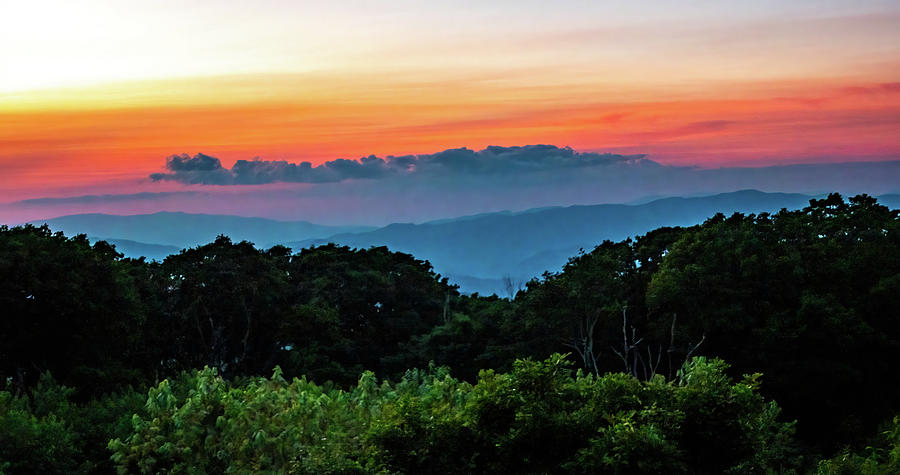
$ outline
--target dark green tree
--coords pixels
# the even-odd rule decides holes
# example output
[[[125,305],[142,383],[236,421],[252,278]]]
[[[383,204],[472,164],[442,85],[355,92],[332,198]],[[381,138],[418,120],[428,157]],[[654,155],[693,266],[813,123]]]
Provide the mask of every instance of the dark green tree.
[[[895,411],[900,392],[887,376],[900,356],[900,322],[896,307],[900,269],[900,233],[897,214],[864,194],[846,201],[834,193],[824,200],[812,200],[809,207],[796,211],[782,211],[775,215],[716,217],[689,232],[673,245],[648,289],[647,298],[656,313],[678,315],[679,327],[694,338],[707,337],[701,352],[725,358],[740,371],[761,371],[767,375],[764,393],[780,401],[787,415],[799,419],[798,431],[802,438],[826,450],[841,441],[860,440],[875,429],[876,424]]]
[[[325,356],[333,367],[344,372],[330,376],[344,383],[352,383],[361,370],[368,369],[384,376],[401,374],[407,368],[424,364],[410,349],[412,338],[427,333],[450,318],[459,292],[433,271],[431,264],[407,254],[391,252],[385,247],[354,249],[331,244],[301,251],[292,258],[289,267],[290,297],[300,318],[288,329],[284,329],[286,343],[300,353],[308,343],[305,322],[312,320],[318,323],[312,331],[323,337],[317,344],[317,353]],[[302,365],[295,370],[285,367],[286,371],[314,372],[315,366]],[[321,357],[316,364],[322,366]]]
[[[186,250],[166,258],[155,275],[161,282],[157,285],[163,289],[166,313],[164,321],[170,346],[170,354],[181,368],[194,368],[208,365],[216,368],[224,375],[259,374],[272,369],[283,346],[277,332],[290,313],[289,270],[290,249],[276,246],[267,251],[259,251],[249,242],[232,243],[226,236],[219,236],[213,243]]]
[[[18,391],[23,391],[35,384],[40,374],[48,370],[63,383],[78,388],[83,395],[100,394],[124,384],[142,382],[145,376],[141,351],[144,324],[149,317],[144,304],[135,290],[135,279],[141,278],[133,269],[142,267],[142,262],[125,259],[110,245],[101,240],[92,246],[84,235],[67,238],[60,233],[52,233],[48,227],[27,226],[12,228],[0,227],[0,379],[13,382]]]

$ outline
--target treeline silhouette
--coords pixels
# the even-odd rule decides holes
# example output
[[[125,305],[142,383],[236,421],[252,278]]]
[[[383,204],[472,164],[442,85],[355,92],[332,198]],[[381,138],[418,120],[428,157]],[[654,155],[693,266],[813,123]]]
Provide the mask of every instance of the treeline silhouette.
[[[697,227],[657,229],[632,240],[606,242],[571,259],[562,271],[531,282],[513,298],[461,294],[426,262],[382,247],[358,249],[328,245],[293,252],[281,245],[265,250],[225,237],[156,262],[124,258],[103,241],[91,245],[85,236],[68,237],[44,227],[0,227],[0,392],[0,473],[196,472],[205,473],[275,471],[301,473],[486,473],[509,472],[693,473],[750,472],[892,473],[900,468],[900,424],[900,387],[892,378],[900,353],[900,213],[863,194],[846,200],[834,193],[801,210],[757,215],[716,215]]]

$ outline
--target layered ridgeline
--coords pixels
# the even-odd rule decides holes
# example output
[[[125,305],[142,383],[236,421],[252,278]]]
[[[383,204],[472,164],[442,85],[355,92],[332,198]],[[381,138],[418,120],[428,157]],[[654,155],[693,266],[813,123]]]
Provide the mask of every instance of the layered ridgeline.
[[[159,213],[147,215],[119,216],[96,214],[67,216],[36,222],[71,235],[84,233],[93,240],[105,239],[127,256],[160,260],[185,248],[212,241],[219,234],[227,235],[234,241],[248,240],[263,249],[279,244],[295,249],[332,242],[358,248],[382,246],[429,260],[440,274],[445,275],[463,291],[508,296],[533,277],[560,270],[570,257],[605,240],[619,240],[644,233],[660,226],[687,226],[699,223],[713,214],[776,212],[781,209],[800,209],[811,199],[806,195],[741,191],[710,196],[689,198],[667,198],[634,205],[618,204],[541,208],[517,212],[500,212],[413,224],[393,224],[379,229],[323,226],[304,222],[289,222],[256,218],[178,213]],[[888,205],[900,204],[900,196],[890,195],[879,198]]]
[[[61,231],[69,235],[84,234],[93,240],[105,240],[116,245],[119,251],[130,257],[145,257],[159,260],[184,248],[193,247],[213,241],[219,235],[225,235],[236,241],[250,241],[263,248],[292,241],[325,237],[339,233],[368,231],[374,228],[363,226],[326,226],[303,221],[284,221],[262,218],[176,212],[159,212],[154,214],[132,215],[80,214],[35,221],[31,223],[37,225],[46,224],[56,231]]]
[[[0,229],[0,381],[0,469],[12,473],[176,471],[267,471],[305,473],[494,472],[507,468],[568,473],[746,473],[818,470],[823,473],[895,473],[900,466],[899,389],[891,377],[900,352],[900,214],[863,195],[847,200],[832,194],[800,210],[758,215],[714,215],[696,227],[655,229],[635,239],[603,243],[570,260],[561,271],[532,282],[512,299],[462,295],[426,262],[382,247],[358,250],[328,244],[293,254],[284,246],[264,250],[223,237],[156,263],[122,258],[111,246],[32,227]]]
[[[697,224],[717,212],[728,214],[735,212],[748,213],[774,212],[783,208],[798,209],[808,204],[810,197],[799,194],[770,193],[748,190],[695,198],[667,198],[636,205],[614,204],[544,208],[515,212],[485,214],[418,224],[393,224],[370,232],[334,235],[322,240],[287,243],[289,247],[307,247],[313,244],[332,242],[353,247],[386,246],[393,250],[410,253],[430,261],[441,274],[447,276],[464,291],[506,296],[523,286],[525,282],[548,271],[559,271],[569,258],[605,240],[616,241],[635,236],[662,226],[688,226]]]

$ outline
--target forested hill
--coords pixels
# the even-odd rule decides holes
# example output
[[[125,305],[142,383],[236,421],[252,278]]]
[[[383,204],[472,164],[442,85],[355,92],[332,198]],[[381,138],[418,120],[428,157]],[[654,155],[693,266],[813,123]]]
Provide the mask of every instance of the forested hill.
[[[418,224],[396,224],[363,233],[339,234],[323,239],[286,243],[288,247],[298,248],[329,242],[361,248],[380,246],[426,258],[442,273],[461,285],[463,291],[487,293],[502,292],[503,279],[509,277],[521,284],[548,271],[559,271],[567,260],[581,249],[588,250],[603,240],[619,240],[645,233],[655,228],[667,226],[687,226],[697,224],[717,212],[729,214],[736,212],[775,212],[782,208],[798,209],[808,204],[810,197],[798,194],[766,193],[753,190],[745,191],[692,198],[666,198],[639,205],[610,204],[544,208],[515,213],[490,214]]]
[[[0,471],[11,473],[253,472],[334,473],[484,473],[535,471],[545,473],[759,473],[764,472],[895,473],[900,466],[900,389],[891,377],[900,354],[900,213],[864,195],[846,199],[832,194],[799,210],[756,215],[716,214],[695,227],[660,227],[634,239],[604,242],[569,260],[562,271],[531,282],[512,299],[463,295],[425,261],[384,248],[354,249],[330,244],[293,253],[280,245],[266,250],[223,237],[156,262],[123,258],[112,246],[35,227],[0,228],[0,376]]]
[[[642,234],[661,226],[692,226],[715,214],[775,212],[781,209],[801,209],[811,197],[804,195],[745,190],[736,192],[689,198],[665,198],[635,205],[617,204],[539,208],[516,212],[509,211],[443,219],[419,224],[397,223],[380,228],[334,227],[308,223],[230,216],[171,213],[125,216],[96,214],[74,215],[46,220],[51,228],[69,234],[86,234],[91,241],[104,240],[113,244],[126,256],[161,260],[183,248],[210,242],[219,234],[227,235],[236,241],[247,240],[262,248],[282,244],[295,250],[331,242],[352,247],[386,246],[392,250],[409,253],[431,262],[435,269],[466,293],[509,295],[533,277],[560,270],[570,257],[607,239],[615,241]],[[878,198],[894,206],[900,205],[897,194]]]

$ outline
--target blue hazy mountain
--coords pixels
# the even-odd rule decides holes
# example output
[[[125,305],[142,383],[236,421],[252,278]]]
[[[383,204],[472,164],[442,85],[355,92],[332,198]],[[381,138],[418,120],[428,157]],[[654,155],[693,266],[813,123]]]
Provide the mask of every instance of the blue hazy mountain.
[[[169,255],[179,253],[182,248],[177,246],[146,243],[124,239],[104,238],[100,237],[88,236],[89,240],[93,242],[102,240],[114,245],[117,251],[123,254],[127,257],[144,257],[148,260],[154,260],[161,261]]]
[[[900,194],[887,194],[878,196],[878,200],[880,204],[884,205],[892,209],[896,209],[900,208]]]
[[[418,224],[396,223],[380,228],[324,226],[302,221],[282,221],[221,215],[170,213],[124,216],[97,214],[74,215],[45,220],[53,229],[68,234],[85,233],[94,240],[103,239],[116,245],[119,251],[130,257],[144,256],[159,260],[183,248],[208,243],[221,233],[235,240],[249,240],[262,249],[280,243],[296,250],[330,242],[361,248],[383,246],[429,260],[437,271],[468,292],[508,294],[546,271],[559,271],[569,258],[584,250],[588,251],[604,240],[619,240],[638,235],[662,226],[685,226],[699,223],[715,214],[775,212],[783,208],[798,209],[806,206],[811,197],[803,194],[770,193],[746,190],[708,196],[681,198],[665,198],[637,204],[610,204],[538,208],[521,211],[504,211],[430,221]],[[879,196],[882,203],[893,208],[900,208],[900,194]]]
[[[588,251],[604,240],[619,240],[639,235],[661,226],[682,226],[696,224],[715,214],[775,212],[783,208],[798,209],[808,205],[810,196],[799,194],[770,193],[749,190],[710,196],[689,198],[667,198],[636,205],[610,204],[545,208],[518,212],[500,212],[415,224],[397,223],[368,232],[338,234],[327,238],[288,243],[294,249],[330,242],[356,247],[386,246],[393,250],[410,253],[421,259],[428,259],[437,271],[459,284],[462,290],[505,294],[509,290],[546,271],[557,271],[573,256],[583,250]]]
[[[55,231],[63,231],[66,235],[84,234],[102,237],[108,240],[124,240],[145,246],[150,244],[174,247],[178,249],[200,245],[213,241],[217,235],[224,234],[236,241],[245,240],[255,243],[258,247],[267,248],[279,243],[325,237],[338,233],[359,232],[373,229],[372,227],[356,226],[325,226],[303,221],[281,221],[269,219],[225,215],[193,214],[178,212],[159,212],[151,214],[136,215],[78,214],[43,220],[33,221],[37,225],[46,223]]]

